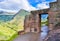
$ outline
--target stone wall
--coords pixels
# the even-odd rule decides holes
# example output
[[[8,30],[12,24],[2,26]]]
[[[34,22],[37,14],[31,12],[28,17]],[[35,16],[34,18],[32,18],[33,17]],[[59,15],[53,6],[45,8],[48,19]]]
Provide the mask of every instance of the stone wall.
[[[58,6],[60,6],[58,1],[60,0],[57,1],[57,2],[50,3],[50,8],[40,10],[32,11],[31,10],[31,14],[27,17],[26,15],[25,22],[25,27],[24,27],[27,32],[26,28],[27,30],[29,27],[30,32],[40,32],[41,28],[41,23],[40,25],[41,21],[39,17],[39,14],[46,13],[50,14],[49,15],[49,29],[52,30],[53,30],[54,27],[57,23],[58,22],[60,21],[60,18],[55,17],[58,15],[60,15],[60,11],[58,10],[60,10]]]

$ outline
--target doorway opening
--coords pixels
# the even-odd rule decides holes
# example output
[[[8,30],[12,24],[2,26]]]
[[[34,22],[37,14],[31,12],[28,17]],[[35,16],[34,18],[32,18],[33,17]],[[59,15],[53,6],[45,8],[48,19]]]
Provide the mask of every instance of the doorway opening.
[[[48,28],[49,30],[48,25],[49,24],[48,21],[49,21],[48,16],[49,16],[48,13],[41,13],[43,14],[39,14],[40,22],[41,31],[46,32],[48,32]]]

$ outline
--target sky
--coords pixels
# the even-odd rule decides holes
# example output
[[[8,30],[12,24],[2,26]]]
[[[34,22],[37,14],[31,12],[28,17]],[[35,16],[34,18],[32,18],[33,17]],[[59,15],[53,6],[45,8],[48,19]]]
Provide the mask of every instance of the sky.
[[[48,14],[41,14],[41,18],[42,22],[45,22],[47,20]]]
[[[17,12],[22,9],[23,9],[30,12],[30,11],[34,10],[38,10],[42,9],[49,8],[49,3],[52,2],[57,1],[55,0],[0,0],[0,11],[2,11],[13,12]]]

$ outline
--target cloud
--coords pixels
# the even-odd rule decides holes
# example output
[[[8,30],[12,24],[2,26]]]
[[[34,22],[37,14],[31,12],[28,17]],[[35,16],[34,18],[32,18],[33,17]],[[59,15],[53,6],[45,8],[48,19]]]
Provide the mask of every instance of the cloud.
[[[5,10],[8,11],[6,10],[10,11],[8,10],[12,11],[16,10],[16,11],[20,10],[20,4],[21,4],[20,0],[6,0],[2,2],[0,2],[0,10],[3,9],[1,10]]]
[[[45,9],[50,7],[49,4],[50,2],[54,2],[58,0],[42,0],[42,3],[36,5],[38,6],[35,6],[39,9]]]
[[[2,2],[0,2],[0,10],[4,10],[5,11],[6,10],[7,11],[11,10],[9,11],[15,11],[13,10],[19,11],[20,9],[24,9],[28,11],[35,10],[36,10],[36,8],[32,6],[28,3],[28,0],[6,0]]]
[[[44,3],[37,4],[37,8],[40,9],[44,9],[49,8],[49,3],[47,2],[42,2]]]
[[[36,8],[29,4],[28,1],[29,0],[22,0],[22,8],[28,11],[35,10],[36,10]]]
[[[12,10],[0,9],[0,11],[10,12],[15,12],[15,13],[19,11],[14,10],[12,11]]]
[[[0,0],[0,2],[3,2],[5,0]]]
[[[57,1],[55,0],[27,0],[31,2],[28,2],[34,7],[35,5],[36,9],[44,9],[49,8],[49,3],[52,2]]]
[[[4,10],[9,11],[16,11],[16,12],[20,10],[21,9],[27,10],[28,11],[41,9],[48,8],[48,4],[47,6],[45,0],[40,0],[41,1],[44,3],[40,3],[35,6],[37,7],[34,7],[30,4],[29,4],[28,0],[5,0],[1,2],[0,3],[0,10],[2,10],[6,11]],[[37,3],[39,0],[35,0]]]

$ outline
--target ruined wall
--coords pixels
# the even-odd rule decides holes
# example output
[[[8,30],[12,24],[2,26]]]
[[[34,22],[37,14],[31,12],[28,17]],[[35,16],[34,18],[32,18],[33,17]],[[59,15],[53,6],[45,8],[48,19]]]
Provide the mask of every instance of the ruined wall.
[[[33,15],[31,24],[32,28],[31,27],[32,31],[33,33],[33,31],[36,32],[40,32],[40,27],[39,20],[39,16],[37,12],[35,12],[31,14]]]
[[[30,32],[30,24],[29,15],[26,15],[25,17],[24,24],[24,28],[25,32]]]
[[[49,15],[49,29],[52,30],[53,30],[56,24],[58,24],[59,21],[60,23],[60,8],[59,10],[60,2],[59,4],[60,1],[58,0],[59,1],[50,3],[50,8],[40,10],[32,11],[31,12],[31,13],[28,18],[26,17],[25,21],[25,25],[26,25],[25,29],[29,28],[30,32],[40,32],[41,28],[41,21],[40,23],[41,19],[39,18],[39,14],[46,13],[50,14]]]
[[[57,2],[50,3],[50,10],[48,11],[49,15],[49,26],[50,30],[54,30],[52,29],[54,28],[57,23],[58,25],[58,23],[60,19],[58,16],[59,14],[60,16],[60,10],[59,5],[60,7],[59,3],[60,4],[59,0],[57,0]]]

